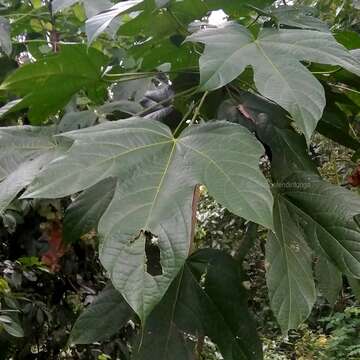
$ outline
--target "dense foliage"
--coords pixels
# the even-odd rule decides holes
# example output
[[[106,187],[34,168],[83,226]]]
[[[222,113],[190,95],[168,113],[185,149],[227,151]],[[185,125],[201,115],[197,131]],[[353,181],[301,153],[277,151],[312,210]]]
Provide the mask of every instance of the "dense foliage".
[[[259,333],[259,308],[271,306],[266,315],[273,324],[275,318],[284,335],[308,319],[320,294],[332,308],[351,286],[357,296],[360,288],[360,166],[359,116],[360,110],[360,7],[357,1],[296,1],[162,0],[8,0],[0,1],[0,93],[2,126],[0,130],[0,213],[2,220],[0,262],[0,352],[3,359],[109,358],[103,352],[120,359],[186,359],[218,357],[226,360],[263,359],[268,339],[264,325]],[[359,344],[354,340],[359,321],[356,305],[351,301],[352,308],[340,316],[328,319],[324,330],[338,338],[312,356],[330,358],[359,356]],[[262,283],[260,301],[252,283],[261,273],[265,275],[269,298],[264,293]],[[205,207],[219,211],[220,225],[215,227]],[[323,160],[329,142],[337,159]],[[339,170],[339,153],[346,165]]]

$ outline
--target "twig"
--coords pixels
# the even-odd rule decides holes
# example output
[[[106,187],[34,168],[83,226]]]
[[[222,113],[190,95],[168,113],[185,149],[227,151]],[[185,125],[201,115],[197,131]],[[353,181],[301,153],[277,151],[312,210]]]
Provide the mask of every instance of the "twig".
[[[200,101],[198,106],[197,106],[195,110],[192,118],[190,124],[193,124],[198,116],[200,112],[202,106],[209,92],[207,91],[205,91]]]

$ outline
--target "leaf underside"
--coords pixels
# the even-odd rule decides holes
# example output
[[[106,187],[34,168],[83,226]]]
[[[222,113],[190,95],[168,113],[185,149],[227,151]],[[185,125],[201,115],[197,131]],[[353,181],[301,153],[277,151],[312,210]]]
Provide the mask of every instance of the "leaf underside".
[[[84,190],[111,176],[119,179],[112,201],[100,221],[98,230],[101,237],[100,256],[102,263],[110,274],[114,286],[120,291],[143,321],[162,296],[188,256],[191,228],[191,214],[193,191],[196,184],[205,184],[212,195],[233,213],[272,229],[272,196],[267,183],[259,168],[259,158],[263,152],[262,146],[244,127],[226,122],[211,122],[205,125],[191,127],[183,132],[179,138],[174,138],[167,126],[155,121],[136,118],[131,118],[61,135],[75,141],[67,154],[55,161],[40,174],[23,196],[27,198],[58,198]],[[145,246],[150,240],[160,252],[161,273],[155,277],[149,273]]]

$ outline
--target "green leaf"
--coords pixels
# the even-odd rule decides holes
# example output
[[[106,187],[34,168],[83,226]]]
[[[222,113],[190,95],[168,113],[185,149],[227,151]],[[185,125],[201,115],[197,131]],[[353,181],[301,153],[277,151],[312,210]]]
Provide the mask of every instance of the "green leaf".
[[[360,278],[360,229],[356,218],[360,211],[360,198],[355,193],[341,187],[330,184],[316,176],[303,173],[297,173],[287,179],[287,186],[284,186],[282,195],[287,204],[289,211],[297,217],[299,225],[303,228],[306,234],[306,239],[308,243],[320,256],[324,254],[344,273],[351,277]]]
[[[0,46],[3,51],[6,55],[10,56],[12,52],[12,45],[10,33],[10,24],[9,20],[5,18],[0,16]]]
[[[281,30],[263,29],[256,38],[244,27],[235,23],[230,23],[222,28],[203,30],[189,36],[186,41],[205,43],[205,49],[200,61],[201,88],[208,90],[220,88],[238,77],[249,64],[254,70],[255,85],[261,94],[277,103],[290,113],[297,125],[303,132],[308,142],[322,114],[325,104],[324,88],[300,61],[309,61],[333,65],[339,65],[356,74],[360,75],[360,65],[342,45],[338,44],[331,34],[323,32],[308,30]]]
[[[80,129],[92,126],[94,125],[98,117],[96,113],[90,109],[86,111],[79,111],[69,112],[64,115],[61,120],[58,126],[58,132],[66,132]]]
[[[352,278],[354,277],[347,276],[347,279],[350,286],[353,294],[358,301],[360,301],[360,280],[358,279]]]
[[[297,171],[306,171],[310,173],[317,173],[316,166],[309,156],[306,144],[305,138],[294,130],[291,125],[286,113],[281,107],[263,98],[246,92],[239,97],[238,104],[244,113],[251,117],[246,119],[246,122],[254,124],[256,133],[259,139],[270,148],[271,166],[271,174],[277,182]]]
[[[146,324],[140,350],[137,359],[147,359],[149,352],[155,358],[160,360],[181,359],[193,359],[193,354],[189,349],[190,345],[186,343],[185,335],[191,334],[195,336],[208,336],[217,346],[224,360],[253,360],[262,359],[262,347],[256,331],[256,326],[247,308],[247,295],[241,284],[242,280],[239,269],[239,264],[228,255],[215,250],[206,249],[199,251],[191,256],[161,302],[150,316]]]
[[[141,68],[151,70],[165,63],[171,63],[171,70],[179,69],[183,69],[196,66],[198,57],[190,44],[181,44],[185,38],[184,33],[187,33],[187,24],[206,15],[210,9],[204,1],[198,0],[184,0],[182,1],[172,1],[168,6],[170,11],[152,9],[143,11],[139,16],[121,26],[119,34],[125,36],[131,36],[140,37],[145,41],[141,41],[140,44],[136,44],[129,49],[129,54],[140,62],[141,60]]]
[[[36,128],[27,126],[23,127],[9,127],[0,129],[0,148],[1,152],[0,161],[0,213],[3,213],[20,191],[30,184],[38,174],[42,168],[55,158],[60,155],[61,148],[56,145],[52,138],[53,132],[53,128]]]
[[[107,340],[110,337],[118,332],[122,327],[126,325],[133,315],[133,312],[120,293],[111,286],[109,286],[104,289],[86,309],[82,313],[73,326],[70,336],[70,342],[73,344],[90,344],[95,342]]]
[[[16,109],[14,108],[23,100],[19,99],[15,99],[17,100],[13,100],[7,103],[3,106],[0,109],[0,118],[6,115],[12,111]]]
[[[105,0],[53,0],[52,3],[53,10],[55,13],[63,10],[77,3],[82,3],[84,6],[87,18],[94,16],[102,11],[109,9],[112,5],[111,1]]]
[[[321,134],[333,140],[342,145],[354,150],[360,149],[360,144],[357,140],[350,136],[350,132],[349,121],[346,116],[336,105],[331,104],[327,107],[326,107],[322,117],[317,126],[316,130]]]
[[[312,260],[311,253],[304,239],[303,234],[292,217],[286,203],[279,197],[275,197],[274,218],[275,234],[270,231],[266,244],[266,259],[267,267],[266,277],[270,300],[271,307],[276,317],[283,332],[296,328],[300,324],[309,316],[316,299],[316,294],[314,281],[312,273]]]
[[[20,324],[13,319],[11,318],[12,321],[10,323],[4,322],[1,323],[2,326],[8,334],[15,337],[20,338],[24,337],[24,332]]]
[[[48,116],[54,114],[68,103],[73,95],[82,90],[86,91],[88,96],[95,102],[104,97],[105,92],[105,84],[102,79],[102,75],[104,68],[108,61],[107,57],[100,52],[92,48],[88,49],[85,45],[62,45],[60,53],[46,56],[40,59],[35,63],[29,64],[22,67],[17,70],[6,79],[0,88],[14,93],[22,97],[22,101],[13,108],[12,111],[26,108],[30,108],[29,117],[32,123],[38,124],[47,119]]]
[[[294,28],[298,28],[316,30],[327,32],[330,32],[329,28],[327,24],[321,20],[315,17],[317,11],[313,8],[305,6],[281,6],[272,10],[271,13],[272,16],[276,17],[278,23],[284,25],[289,26]]]
[[[105,115],[115,113],[122,113],[130,115],[134,115],[143,111],[144,109],[140,104],[134,101],[122,100],[118,100],[120,101],[115,101],[107,103],[101,106],[96,109],[96,112],[102,115]]]
[[[85,28],[88,40],[89,45],[103,32],[109,27],[118,16],[122,14],[131,10],[135,10],[135,7],[143,2],[143,0],[128,0],[116,4],[110,8],[106,11],[92,17],[86,21],[86,28]],[[115,24],[117,29],[121,23]]]
[[[189,128],[183,132],[179,138],[174,138],[167,126],[155,121],[136,118],[131,118],[65,134],[75,142],[66,155],[45,169],[29,188],[24,197],[48,198],[63,197],[90,187],[102,180],[111,177],[120,178],[113,200],[101,220],[99,226],[99,234],[103,238],[100,250],[101,261],[111,276],[114,285],[143,320],[161,298],[181,267],[188,254],[191,229],[191,209],[195,184],[204,183],[215,199],[237,215],[271,228],[272,224],[272,197],[266,180],[259,169],[259,158],[263,152],[262,146],[246,129],[238,125],[222,122],[214,122]],[[148,272],[151,261],[147,264],[145,244],[151,242],[158,244],[162,274],[153,275]]]
[[[336,302],[343,285],[342,276],[341,272],[329,261],[327,260],[325,256],[321,256],[316,263],[315,268],[315,272],[319,290],[333,308]]]
[[[100,219],[112,200],[116,186],[116,180],[113,178],[109,178],[102,181],[90,188],[86,190],[67,208],[64,218],[63,237],[66,242],[76,242],[84,235],[92,230],[96,230]]]

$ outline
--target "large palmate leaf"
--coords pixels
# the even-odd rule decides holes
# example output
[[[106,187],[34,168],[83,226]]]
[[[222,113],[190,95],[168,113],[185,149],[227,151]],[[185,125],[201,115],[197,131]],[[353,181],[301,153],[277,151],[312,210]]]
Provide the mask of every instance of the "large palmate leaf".
[[[62,45],[60,53],[49,55],[41,59],[34,63],[23,66],[17,70],[7,78],[1,86],[1,90],[7,90],[23,97],[22,101],[10,109],[13,111],[25,108],[29,108],[29,117],[32,123],[39,123],[44,120],[50,115],[55,113],[66,105],[74,94],[81,90],[85,90],[90,98],[95,101],[103,98],[105,93],[105,84],[102,80],[102,75],[108,58],[100,52],[92,48],[87,50],[86,45]]]
[[[360,198],[356,194],[341,187],[330,184],[322,180],[316,176],[303,173],[297,173],[287,179],[286,185],[282,189],[282,196],[287,205],[288,210],[298,219],[298,225],[302,227],[306,234],[305,238],[310,246],[322,256],[324,255],[344,273],[351,277],[360,278],[360,230],[358,218],[357,218],[360,213]]]
[[[295,328],[303,321],[307,318],[311,311],[316,299],[315,285],[312,273],[312,262],[311,253],[304,239],[302,230],[297,226],[296,222],[291,216],[286,204],[281,197],[276,197],[274,209],[274,218],[275,234],[270,231],[266,244],[266,261],[268,265],[266,276],[270,299],[271,308],[276,316],[282,330],[285,331]]]
[[[117,333],[133,316],[133,312],[120,293],[111,286],[108,286],[98,295],[90,306],[84,310],[73,326],[70,338],[71,343],[76,344],[88,344],[104,340]]]
[[[254,78],[256,86],[260,93],[279,104],[290,113],[298,126],[304,133],[308,142],[315,128],[318,121],[321,117],[325,104],[324,90],[321,85],[300,61],[309,61],[333,65],[339,65],[356,74],[360,75],[360,65],[342,45],[338,44],[331,34],[324,32],[308,30],[285,30],[263,29],[256,39],[248,29],[236,23],[230,23],[222,28],[203,30],[189,36],[186,41],[200,42],[205,44],[205,49],[200,61],[201,88],[209,90],[220,88],[238,77],[249,64],[254,70]]]
[[[4,211],[20,191],[32,182],[43,167],[60,154],[61,148],[52,140],[53,128],[19,127],[13,127],[1,128],[0,133],[0,149],[1,153],[0,158],[0,214]]]
[[[259,142],[243,127],[225,122],[212,122],[205,125],[191,127],[183,132],[179,138],[174,138],[167,126],[152,120],[131,118],[65,134],[75,142],[65,156],[52,163],[31,185],[24,197],[48,198],[61,197],[89,188],[103,179],[116,176],[119,180],[112,202],[99,223],[99,232],[103,239],[100,249],[101,261],[110,274],[114,285],[143,320],[160,299],[179,270],[188,254],[191,229],[191,210],[195,184],[204,183],[216,200],[238,215],[268,227],[272,228],[272,197],[267,182],[259,170],[258,162],[263,150]],[[155,264],[147,258],[145,245],[157,248],[160,253]],[[155,275],[150,269],[154,266],[158,269]]]
[[[140,350],[135,359],[148,359],[149,353],[154,358],[161,360],[186,359],[193,359],[193,352],[187,339],[189,334],[196,336],[208,336],[217,346],[224,360],[253,360],[262,359],[262,351],[255,324],[247,308],[247,295],[241,284],[243,279],[240,275],[238,263],[229,256],[218,251],[209,249],[199,251],[190,257],[178,277],[171,286],[162,301],[150,316],[145,327]]]

